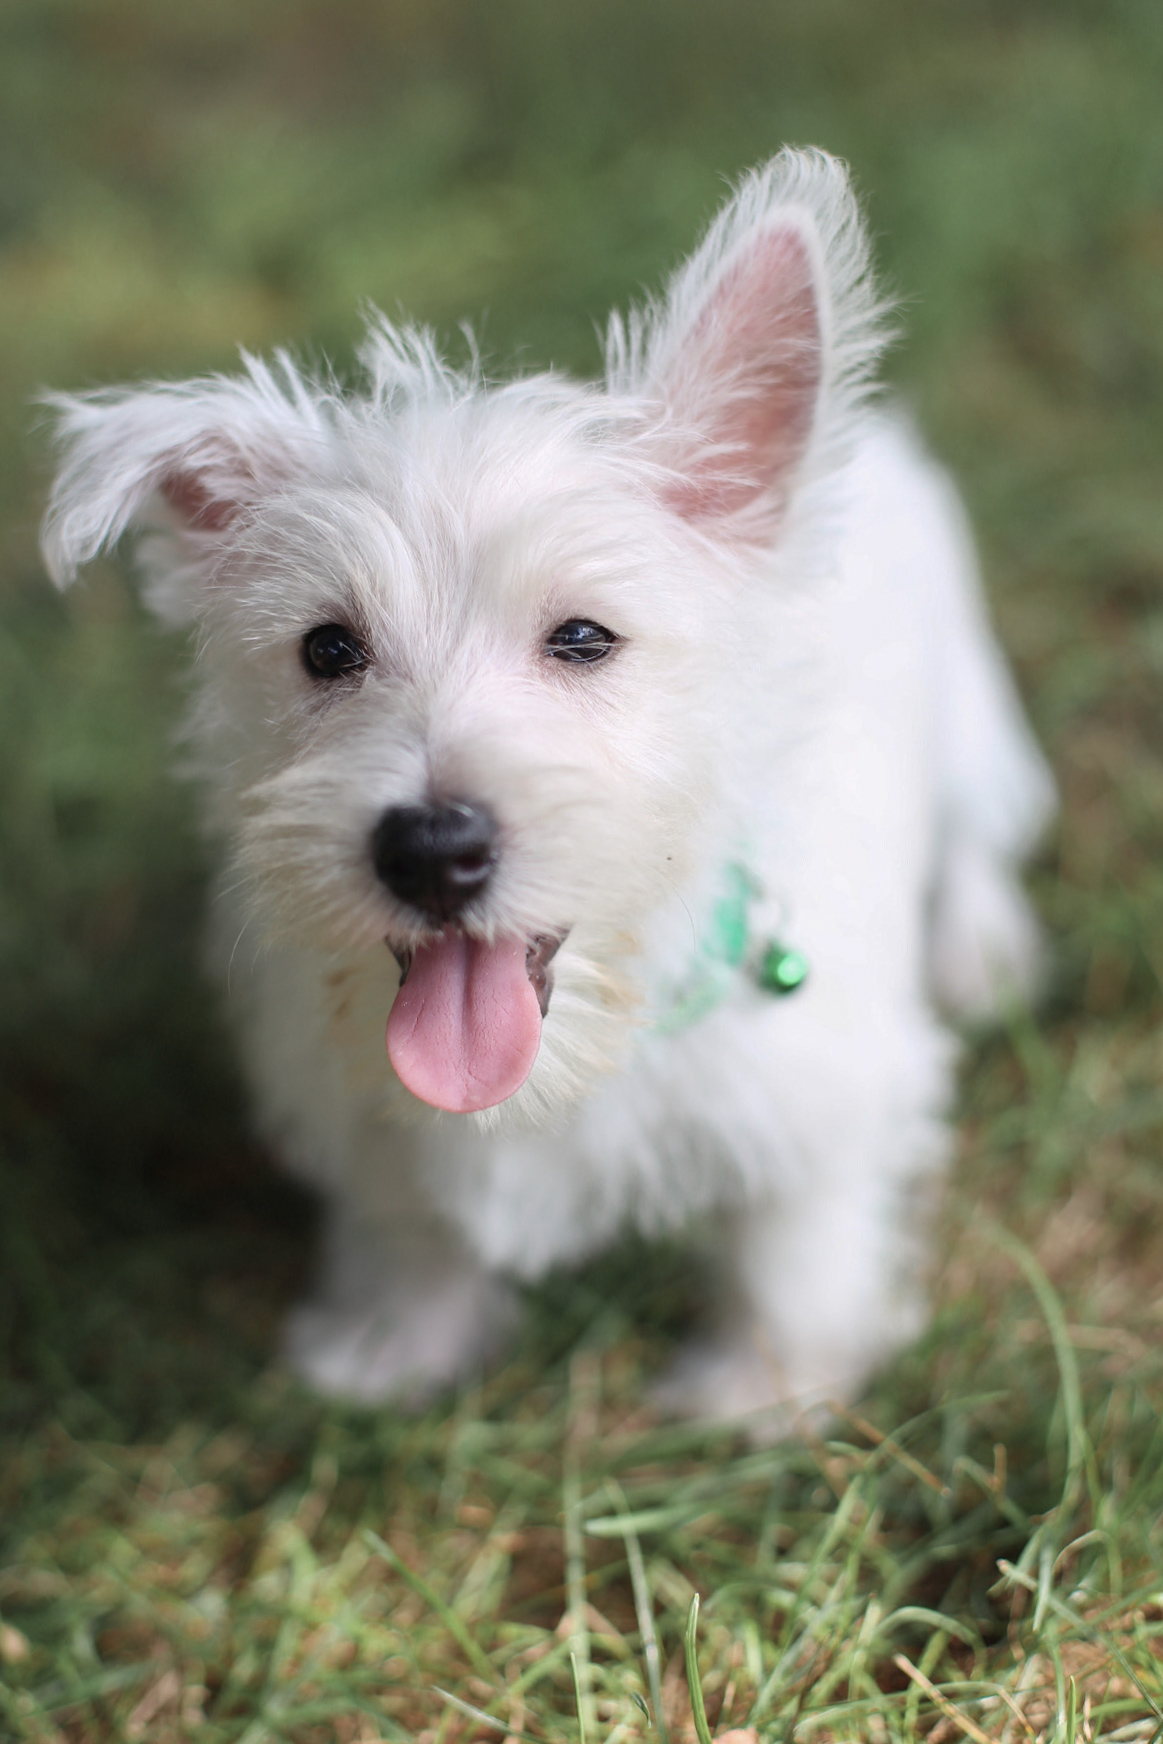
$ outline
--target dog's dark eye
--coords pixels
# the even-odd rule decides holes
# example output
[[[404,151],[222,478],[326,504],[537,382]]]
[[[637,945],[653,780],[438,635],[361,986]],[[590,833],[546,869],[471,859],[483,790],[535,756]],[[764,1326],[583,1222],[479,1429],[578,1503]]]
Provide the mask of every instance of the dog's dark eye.
[[[558,626],[547,639],[546,648],[551,657],[572,663],[592,663],[608,656],[621,639],[616,634],[593,621],[572,619]]]
[[[303,655],[305,666],[311,676],[325,678],[341,677],[362,671],[369,663],[370,657],[367,648],[354,632],[340,624],[327,624],[309,631],[303,638]]]

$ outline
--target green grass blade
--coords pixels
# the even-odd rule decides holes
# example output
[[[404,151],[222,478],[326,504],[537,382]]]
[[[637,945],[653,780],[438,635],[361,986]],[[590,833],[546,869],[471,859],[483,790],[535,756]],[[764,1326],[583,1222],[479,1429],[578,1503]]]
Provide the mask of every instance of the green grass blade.
[[[468,1702],[459,1696],[436,1685],[432,1685],[433,1691],[445,1702],[469,1718],[506,1737],[511,1737],[523,1740],[523,1744],[544,1744],[544,1740],[539,1739],[524,1731],[515,1730],[505,1721]]]
[[[653,1723],[661,1744],[669,1744],[669,1735],[662,1708],[661,1665],[650,1593],[640,1543],[621,1486],[611,1478],[607,1487],[620,1513],[637,1619],[653,1709]]]
[[[687,1681],[692,1713],[698,1744],[712,1744],[711,1734],[707,1721],[697,1660],[697,1631],[700,1599],[697,1591],[692,1597],[688,1611],[685,1635],[685,1660]]]

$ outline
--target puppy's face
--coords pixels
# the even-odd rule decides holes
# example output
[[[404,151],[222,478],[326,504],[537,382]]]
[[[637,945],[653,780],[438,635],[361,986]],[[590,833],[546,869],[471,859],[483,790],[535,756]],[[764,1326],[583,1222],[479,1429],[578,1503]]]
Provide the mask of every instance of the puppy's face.
[[[364,437],[356,451],[338,440],[316,483],[271,495],[220,542],[214,576],[201,595],[200,758],[262,932],[316,947],[390,949],[406,975],[388,1039],[398,1075],[424,1100],[459,1112],[503,1102],[522,1084],[539,1051],[544,1012],[555,1030],[585,1015],[589,1050],[610,1051],[633,1012],[632,955],[641,921],[679,888],[715,767],[713,689],[727,588],[682,522],[644,490],[630,462],[579,440],[541,407],[502,395],[465,415],[430,412]]]
[[[403,978],[388,1021],[388,1053],[399,1079],[419,1101],[463,1113],[505,1104],[532,1115],[571,1102],[615,1057],[643,1002],[633,966],[649,916],[681,893],[725,752],[717,737],[749,649],[732,638],[735,603],[768,575],[794,493],[827,461],[875,352],[875,315],[860,224],[841,166],[818,155],[787,153],[745,182],[659,304],[609,334],[606,393],[542,376],[495,390],[445,367],[426,336],[374,324],[365,349],[366,388],[347,398],[281,359],[274,369],[250,359],[242,376],[57,400],[64,457],[46,524],[45,557],[56,580],[135,527],[150,600],[165,620],[196,625],[200,645],[193,735],[213,821],[224,837],[257,934],[325,950],[392,952]]]

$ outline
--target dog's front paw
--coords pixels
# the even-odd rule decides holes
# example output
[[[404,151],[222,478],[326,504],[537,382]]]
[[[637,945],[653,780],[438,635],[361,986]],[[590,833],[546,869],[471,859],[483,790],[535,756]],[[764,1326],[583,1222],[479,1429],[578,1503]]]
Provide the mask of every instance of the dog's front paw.
[[[290,1314],[283,1347],[291,1367],[313,1390],[329,1397],[368,1405],[395,1401],[413,1410],[476,1373],[500,1352],[519,1314],[515,1294],[503,1281],[470,1272],[402,1303],[398,1291],[359,1305],[307,1302]]]
[[[782,1411],[785,1402],[779,1382],[754,1351],[739,1343],[698,1343],[684,1348],[651,1389],[651,1403],[667,1416],[680,1418],[722,1420],[748,1417],[763,1412]]]
[[[827,1368],[791,1372],[770,1352],[763,1349],[760,1337],[741,1336],[687,1345],[651,1390],[651,1402],[666,1416],[705,1421],[736,1421],[756,1444],[769,1444],[808,1429],[817,1430],[831,1417],[833,1404],[846,1403],[858,1394],[867,1372]]]

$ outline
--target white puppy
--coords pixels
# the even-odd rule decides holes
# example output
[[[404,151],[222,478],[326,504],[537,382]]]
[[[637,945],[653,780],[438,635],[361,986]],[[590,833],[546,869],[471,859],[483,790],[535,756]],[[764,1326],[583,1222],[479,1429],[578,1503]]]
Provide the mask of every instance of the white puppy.
[[[788,151],[746,179],[659,303],[610,328],[604,387],[544,374],[497,386],[443,363],[428,334],[372,323],[360,391],[246,358],[244,374],[56,399],[62,458],[43,545],[57,582],[133,527],[151,604],[166,623],[192,627],[197,649],[189,741],[223,859],[212,928],[264,1134],[331,1205],[323,1283],[289,1328],[291,1359],[323,1391],[369,1400],[416,1395],[465,1375],[492,1349],[512,1314],[511,1282],[592,1253],[632,1223],[649,1232],[697,1221],[716,1232],[724,1288],[720,1321],[678,1365],[666,1391],[676,1409],[723,1416],[849,1393],[919,1324],[914,1188],[944,1158],[954,1045],[933,1007],[978,1015],[1032,978],[1038,939],[1015,872],[1048,817],[1053,793],[988,630],[959,501],[901,421],[865,403],[882,331],[862,227],[842,166],[823,155]]]

